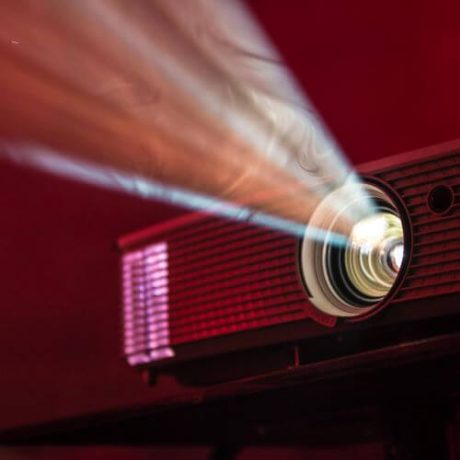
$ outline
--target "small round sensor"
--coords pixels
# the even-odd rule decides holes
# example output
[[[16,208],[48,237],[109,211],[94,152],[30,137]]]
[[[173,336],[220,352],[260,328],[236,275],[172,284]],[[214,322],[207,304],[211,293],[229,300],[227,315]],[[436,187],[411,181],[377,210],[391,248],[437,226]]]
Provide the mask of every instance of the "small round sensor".
[[[429,192],[427,201],[428,205],[432,212],[439,214],[443,214],[449,211],[452,206],[454,202],[454,195],[453,191],[449,186],[443,185],[438,185]]]

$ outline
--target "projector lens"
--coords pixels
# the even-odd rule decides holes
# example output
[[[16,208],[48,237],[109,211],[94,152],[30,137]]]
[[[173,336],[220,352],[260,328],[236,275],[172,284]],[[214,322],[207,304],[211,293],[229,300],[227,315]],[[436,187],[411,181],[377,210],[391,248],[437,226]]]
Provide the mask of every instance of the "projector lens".
[[[301,248],[301,271],[311,300],[319,309],[336,316],[359,316],[376,307],[391,291],[404,264],[406,243],[401,216],[397,207],[387,194],[379,188],[372,185],[365,185],[354,191],[348,186],[335,191],[322,202],[315,211],[309,223]],[[345,235],[340,231],[339,222],[343,223],[344,219],[352,220]],[[372,212],[363,213],[363,199],[372,201]],[[316,228],[326,229],[322,238],[312,238],[312,231]],[[361,217],[356,216],[361,213]]]
[[[403,251],[403,232],[401,219],[390,212],[384,211],[364,219],[353,226],[348,245],[345,250],[345,270],[351,284],[351,289],[355,288],[361,295],[370,299],[380,299],[385,296],[393,285],[400,268],[401,260],[398,264],[398,249]],[[399,255],[402,261],[402,254]]]

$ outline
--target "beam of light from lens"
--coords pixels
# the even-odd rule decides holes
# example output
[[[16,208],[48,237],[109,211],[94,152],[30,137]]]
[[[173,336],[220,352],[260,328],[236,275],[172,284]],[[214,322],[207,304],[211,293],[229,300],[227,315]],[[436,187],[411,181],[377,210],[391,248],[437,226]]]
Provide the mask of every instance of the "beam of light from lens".
[[[322,198],[339,186],[356,180],[350,167],[264,36],[242,3],[235,1],[195,0],[175,2],[165,0],[133,1],[48,0],[40,3],[25,0],[0,3],[0,66],[0,95],[2,102],[0,117],[0,135],[11,143],[19,141],[47,147],[74,163],[98,165],[98,176],[116,171],[127,181],[141,177],[150,183],[169,184],[169,190],[187,191],[186,197],[208,196],[219,202],[234,204],[236,209],[246,209],[255,216],[264,215],[273,222],[279,219],[304,226]],[[360,210],[355,208],[339,228],[345,235],[354,222],[371,212],[370,204],[362,198]],[[43,155],[44,149],[29,149],[28,155]],[[40,165],[40,160],[35,159],[28,164]]]
[[[305,225],[248,208],[200,194],[148,180],[140,176],[131,175],[109,168],[96,165],[78,160],[72,160],[36,145],[15,143],[11,144],[3,142],[0,146],[0,155],[7,158],[16,164],[37,169],[44,172],[96,186],[133,195],[145,199],[160,200],[171,204],[220,216],[234,220],[241,221],[273,229],[299,237],[303,237],[305,230]],[[325,239],[325,231],[319,228],[310,227],[311,238],[320,241]],[[343,235],[337,233],[330,236],[336,246],[344,246],[348,240]]]

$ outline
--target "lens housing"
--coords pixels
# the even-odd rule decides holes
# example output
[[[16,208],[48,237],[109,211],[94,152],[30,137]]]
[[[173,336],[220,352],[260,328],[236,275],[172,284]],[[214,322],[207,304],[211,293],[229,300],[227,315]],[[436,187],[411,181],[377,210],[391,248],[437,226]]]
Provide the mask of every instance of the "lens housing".
[[[389,296],[405,269],[408,244],[400,208],[396,204],[384,190],[378,186],[369,184],[355,184],[344,186],[328,195],[316,209],[310,220],[301,246],[300,261],[300,270],[312,303],[319,309],[331,315],[343,317],[354,317],[366,314],[381,305]],[[343,230],[343,221],[349,222],[347,230]],[[321,229],[321,238],[318,238],[318,229]]]

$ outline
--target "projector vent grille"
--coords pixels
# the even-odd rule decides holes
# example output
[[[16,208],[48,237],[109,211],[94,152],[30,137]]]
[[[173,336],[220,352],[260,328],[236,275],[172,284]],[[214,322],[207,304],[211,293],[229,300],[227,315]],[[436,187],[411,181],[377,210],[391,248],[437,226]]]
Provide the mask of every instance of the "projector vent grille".
[[[399,195],[405,204],[409,213],[413,228],[413,251],[412,260],[404,282],[394,301],[402,301],[460,292],[460,153],[455,152],[440,158],[422,161],[380,172],[376,176],[389,184]],[[454,204],[446,214],[435,215],[429,207],[427,199],[430,191],[440,185],[450,186],[454,193]]]
[[[125,350],[128,355],[135,353],[137,357],[130,360],[139,363],[171,356],[175,346],[205,339],[307,318],[312,318],[325,325],[334,325],[334,319],[321,313],[309,304],[296,270],[297,250],[297,240],[290,236],[258,227],[214,217],[205,216],[169,229],[164,234],[158,233],[143,250],[134,250],[125,254],[123,260],[125,282],[124,287],[125,325],[127,315],[131,322],[128,333],[136,331],[136,341],[125,336]],[[167,262],[167,270],[164,263],[157,269],[143,252],[149,248],[168,248],[163,257]],[[142,291],[141,284],[148,287]]]
[[[256,227],[209,217],[168,238],[171,271],[169,276],[170,290],[170,342],[175,345],[221,335],[285,322],[308,317],[313,313],[301,288],[295,269],[296,243],[293,238]]]

